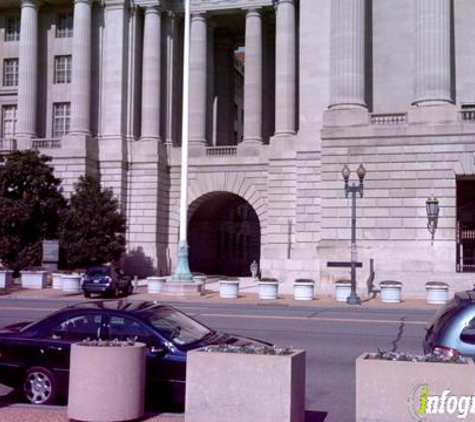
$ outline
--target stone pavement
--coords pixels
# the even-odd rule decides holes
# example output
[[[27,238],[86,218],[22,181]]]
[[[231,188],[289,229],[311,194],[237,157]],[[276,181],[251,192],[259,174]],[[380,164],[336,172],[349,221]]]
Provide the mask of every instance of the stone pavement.
[[[66,407],[62,406],[46,406],[22,405],[4,405],[0,404],[0,422],[63,422],[68,421]],[[154,422],[184,422],[184,414],[147,414],[139,421]]]

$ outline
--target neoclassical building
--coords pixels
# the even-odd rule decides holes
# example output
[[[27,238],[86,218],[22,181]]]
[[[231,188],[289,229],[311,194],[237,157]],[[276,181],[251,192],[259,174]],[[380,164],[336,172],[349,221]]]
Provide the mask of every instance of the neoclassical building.
[[[251,261],[259,262],[262,274],[283,279],[283,291],[290,291],[294,278],[315,278],[321,293],[331,293],[335,279],[347,275],[347,269],[328,267],[326,262],[350,260],[350,199],[345,196],[341,170],[346,163],[351,171],[350,184],[360,163],[365,165],[364,196],[357,199],[357,257],[364,267],[358,270],[358,288],[364,292],[373,260],[374,281],[400,280],[407,297],[423,296],[425,281],[447,281],[453,290],[471,287],[475,279],[475,20],[474,0],[192,0],[190,78],[189,242],[191,271],[231,275],[248,275]],[[184,16],[182,0],[1,0],[0,5],[0,60],[2,64],[0,150],[3,155],[14,149],[36,149],[52,157],[55,170],[69,193],[80,174],[99,173],[104,186],[112,186],[128,218],[128,248],[142,248],[164,275],[175,268],[179,223]],[[432,194],[438,198],[440,210],[434,241],[427,229],[426,198]]]

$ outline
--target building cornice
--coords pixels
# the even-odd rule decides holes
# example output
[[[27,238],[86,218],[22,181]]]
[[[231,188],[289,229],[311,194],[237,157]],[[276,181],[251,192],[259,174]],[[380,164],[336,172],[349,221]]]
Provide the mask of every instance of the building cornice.
[[[232,10],[248,8],[257,8],[275,6],[276,0],[191,0],[191,13],[201,13],[222,10]],[[167,0],[167,8],[174,11],[183,12],[184,6],[184,0]]]

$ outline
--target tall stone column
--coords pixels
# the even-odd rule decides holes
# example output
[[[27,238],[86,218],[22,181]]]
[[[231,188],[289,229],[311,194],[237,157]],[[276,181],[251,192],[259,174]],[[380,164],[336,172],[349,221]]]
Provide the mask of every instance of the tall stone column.
[[[296,32],[295,9],[295,0],[280,0],[278,4],[276,26],[276,62],[275,66],[276,72],[276,97],[275,124],[276,128],[275,135],[290,135],[295,134],[296,104]]]
[[[91,0],[75,0],[74,5],[74,28],[72,52],[72,75],[71,96],[72,100],[71,107],[71,134],[77,134],[90,135],[90,129],[91,73]]]
[[[426,105],[445,104],[452,101],[451,88],[451,59],[450,55],[451,35],[451,0],[416,0],[417,9],[416,14],[417,21],[416,30],[417,37],[416,42],[416,70],[415,103],[419,106]]]
[[[262,143],[262,78],[263,69],[262,62],[262,17],[260,11],[256,9],[251,9],[247,12],[246,19],[246,23],[245,46],[246,50],[244,88],[244,136],[243,143]]]
[[[366,108],[365,95],[365,0],[332,0],[331,5],[331,71],[330,94],[330,108]]]
[[[38,6],[36,0],[22,0],[21,7],[21,20],[19,54],[19,75],[18,98],[18,121],[16,135],[19,138],[31,138],[36,136],[37,93],[38,52]]]
[[[156,139],[160,139],[160,84],[161,48],[161,13],[159,7],[146,7],[145,11],[144,28],[142,92],[142,115],[141,138]]]
[[[190,143],[201,144],[206,145],[206,139],[207,83],[207,25],[206,18],[200,14],[194,14],[191,19],[190,61],[190,71],[189,78],[190,82],[189,113],[189,129]]]

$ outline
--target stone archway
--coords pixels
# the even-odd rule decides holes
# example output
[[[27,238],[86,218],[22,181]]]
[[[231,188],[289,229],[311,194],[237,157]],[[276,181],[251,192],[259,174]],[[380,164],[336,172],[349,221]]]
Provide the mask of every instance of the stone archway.
[[[249,203],[241,197],[235,194],[227,192],[212,192],[199,198],[190,206],[189,235],[189,259],[191,271],[230,276],[250,276],[250,271],[249,267],[253,260],[259,263],[260,255],[261,231],[259,219],[255,211]]]

